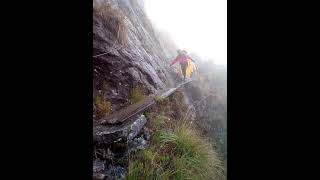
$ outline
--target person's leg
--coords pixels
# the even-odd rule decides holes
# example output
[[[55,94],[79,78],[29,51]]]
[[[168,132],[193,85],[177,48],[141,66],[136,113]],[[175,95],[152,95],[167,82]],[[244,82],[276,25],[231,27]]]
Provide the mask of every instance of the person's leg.
[[[186,77],[186,71],[187,63],[183,63],[185,64],[181,64],[181,67],[184,78],[185,81]]]

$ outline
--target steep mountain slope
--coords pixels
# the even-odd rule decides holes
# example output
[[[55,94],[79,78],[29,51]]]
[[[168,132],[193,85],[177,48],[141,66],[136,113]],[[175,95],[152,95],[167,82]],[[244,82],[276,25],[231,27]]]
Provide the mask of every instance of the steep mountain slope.
[[[140,1],[128,0],[120,0],[116,1],[108,0],[101,0],[99,1],[94,1],[93,22],[93,59],[94,77],[93,82],[94,96],[100,95],[111,104],[111,112],[116,111],[129,104],[128,100],[131,89],[138,86],[142,88],[145,94],[150,94],[164,88],[170,81],[166,68],[167,64],[167,58],[164,53],[163,50],[155,36],[152,26],[145,13],[142,5],[138,3]]]
[[[174,79],[176,75],[172,68],[168,67],[169,61],[176,56],[176,46],[168,34],[153,27],[144,10],[144,2],[140,0],[93,0],[93,7],[93,95],[94,99],[93,106],[93,115],[94,129],[108,129],[108,133],[99,131],[102,138],[99,138],[94,130],[93,165],[94,179],[123,179],[128,172],[129,160],[133,152],[147,148],[154,135],[150,126],[157,125],[151,123],[162,123],[168,120],[172,119],[167,125],[178,121],[188,115],[188,109],[192,109],[189,119],[205,138],[202,140],[210,139],[210,143],[214,144],[223,160],[226,161],[226,97],[226,69],[220,69],[210,63],[202,62],[198,57],[199,73],[194,82],[164,101],[161,100],[143,115],[140,114],[129,119],[122,123],[105,122],[106,118],[132,104],[136,105],[142,102],[141,99],[160,91],[175,85]],[[193,139],[203,139],[200,136]],[[153,113],[157,116],[149,116]],[[169,126],[164,128],[170,130]]]

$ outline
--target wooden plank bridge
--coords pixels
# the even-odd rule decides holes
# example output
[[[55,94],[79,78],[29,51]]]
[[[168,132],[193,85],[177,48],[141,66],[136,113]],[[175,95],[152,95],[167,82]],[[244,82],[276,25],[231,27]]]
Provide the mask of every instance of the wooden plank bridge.
[[[94,136],[103,134],[107,133],[111,133],[117,131],[117,130],[122,128],[128,124],[130,124],[130,119],[135,116],[142,113],[146,110],[152,105],[156,103],[157,99],[162,99],[166,98],[172,94],[177,90],[187,84],[193,81],[191,79],[180,84],[173,88],[169,88],[165,90],[159,92],[154,95],[146,97],[146,98],[139,102],[131,105],[116,112],[112,114],[104,119],[101,119],[94,122],[94,125],[93,130]]]

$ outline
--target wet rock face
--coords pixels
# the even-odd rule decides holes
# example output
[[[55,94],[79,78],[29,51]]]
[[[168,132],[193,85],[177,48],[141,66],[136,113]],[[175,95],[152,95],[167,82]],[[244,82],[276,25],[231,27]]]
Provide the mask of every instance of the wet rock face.
[[[94,142],[101,144],[111,144],[123,140],[121,141],[126,141],[131,140],[137,136],[141,131],[147,121],[144,115],[140,115],[133,118],[129,120],[123,124],[119,125],[106,126],[104,125],[96,126],[94,129],[93,136]]]
[[[128,99],[130,91],[133,87],[140,86],[149,94],[153,93],[165,87],[165,82],[168,80],[166,67],[168,66],[168,61],[162,49],[155,36],[152,26],[147,17],[144,11],[142,1],[126,0],[100,0],[95,2],[102,5],[109,4],[115,12],[121,14],[121,21],[124,26],[122,41],[117,41],[118,34],[113,32],[116,28],[106,25],[103,17],[99,16],[98,10],[94,9],[93,20],[93,55],[106,54],[93,58],[93,70],[94,74],[93,85],[94,92],[99,92],[101,89],[106,99],[111,102],[113,111],[116,111],[129,104]]]
[[[108,180],[115,179],[117,180],[124,179],[126,171],[127,170],[123,167],[119,165],[105,164],[105,161],[99,160],[101,159],[96,159],[93,163],[93,170],[94,174],[93,179],[96,180],[103,180],[107,179]]]
[[[221,101],[220,103],[218,98],[214,96],[210,96],[201,103],[196,107],[197,111],[196,115],[197,117],[201,122],[197,122],[197,125],[201,128],[204,133],[208,137],[213,141],[217,151],[224,160],[227,158],[227,125],[226,123],[227,119],[225,107],[224,108]]]
[[[129,98],[131,89],[138,86],[141,87],[145,95],[153,94],[157,91],[163,89],[171,78],[167,70],[169,59],[165,54],[162,47],[157,40],[152,26],[145,13],[143,0],[94,0],[93,25],[93,96],[100,96],[106,101],[111,104],[111,113],[118,111],[130,104]],[[150,138],[150,131],[144,127],[147,119],[143,116],[138,116],[121,124],[103,125],[95,124],[93,136],[94,142],[94,160],[93,173],[94,179],[123,179],[127,169],[128,154],[145,148],[148,146]],[[112,8],[105,8],[102,14],[101,7],[106,5]],[[94,114],[93,118],[98,122],[100,118]]]
[[[208,76],[208,81],[204,81],[209,88],[205,91],[199,82],[194,82],[189,84],[185,87],[185,91],[189,100],[190,100],[193,105],[195,109],[195,118],[194,122],[196,126],[200,129],[204,136],[208,137],[214,145],[217,151],[224,161],[227,159],[227,109],[226,98],[223,93],[226,91],[226,81],[222,78],[213,78],[212,76]],[[207,72],[213,74],[211,71],[207,70],[205,75],[207,75]],[[218,83],[220,80],[220,84]]]
[[[208,96],[207,98],[203,99],[198,103],[194,106],[195,110],[195,116],[193,122],[201,131],[203,135],[209,138],[212,143],[223,160],[227,160],[227,112],[223,104],[217,97],[213,96]]]
[[[135,117],[128,121],[120,127],[113,126],[108,128],[102,128],[104,129],[103,133],[94,134],[94,150],[93,175],[94,179],[123,179],[127,171],[128,159],[129,154],[148,147],[150,138],[151,137],[150,130],[145,127],[144,126],[147,120],[144,115],[140,115]]]

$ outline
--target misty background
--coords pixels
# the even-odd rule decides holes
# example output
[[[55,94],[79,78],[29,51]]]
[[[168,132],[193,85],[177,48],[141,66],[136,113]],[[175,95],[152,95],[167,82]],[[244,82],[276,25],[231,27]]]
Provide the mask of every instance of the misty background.
[[[147,0],[144,7],[148,16],[155,27],[161,31],[167,32],[167,36],[173,40],[178,48],[184,49],[191,53],[197,54],[203,60],[209,60],[218,65],[227,65],[227,0]]]

